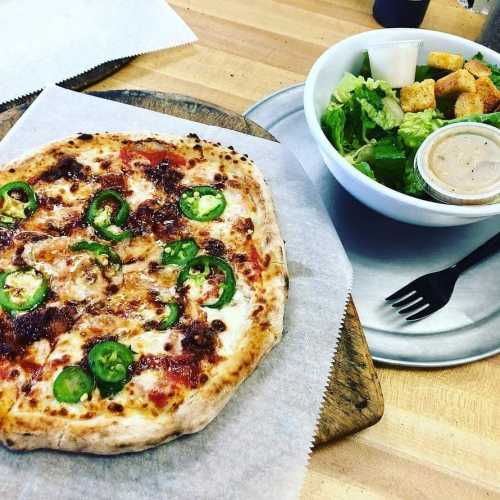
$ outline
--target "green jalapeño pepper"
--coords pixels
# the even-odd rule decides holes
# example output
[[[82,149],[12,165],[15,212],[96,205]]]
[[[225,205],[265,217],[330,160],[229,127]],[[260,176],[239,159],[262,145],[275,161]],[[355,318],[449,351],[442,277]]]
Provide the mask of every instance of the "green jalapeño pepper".
[[[84,370],[80,367],[76,366],[70,366],[64,368],[57,377],[53,385],[53,393],[57,401],[68,403],[78,403],[89,397],[94,387],[94,379]]]
[[[90,351],[88,355],[89,366],[96,379],[98,385],[102,382],[106,387],[116,385],[117,387],[121,384],[123,385],[129,380],[129,369],[133,361],[133,353],[130,348],[123,344],[115,341],[108,340],[96,344]]]
[[[166,316],[161,320],[159,327],[160,330],[165,330],[174,325],[179,319],[180,313],[178,304],[174,303],[168,303],[165,307]]]
[[[0,276],[0,306],[7,311],[13,313],[32,310],[42,303],[48,292],[48,280],[40,273],[32,268],[24,268],[24,269],[1,273]]]
[[[115,394],[121,391],[125,385],[126,381],[117,383],[108,383],[97,380],[97,386],[99,389],[100,394],[102,398],[106,398]]]
[[[202,287],[208,277],[221,273],[223,277],[223,281],[218,285],[219,289],[218,299],[212,303],[204,303],[202,306],[219,309],[231,301],[234,295],[236,287],[236,283],[233,271],[229,264],[224,260],[220,258],[207,255],[203,255],[193,259],[183,268],[178,277],[177,284],[180,287],[184,286],[185,282],[189,280],[196,286]]]
[[[0,187],[0,225],[6,227],[11,227],[18,221],[26,218],[33,213],[34,213],[38,206],[36,194],[28,183],[21,181],[16,181],[5,184]]]
[[[111,265],[117,268],[121,268],[122,262],[118,254],[109,246],[97,242],[89,241],[79,241],[70,247],[72,251],[79,252],[84,251],[93,254],[97,263],[104,267]]]
[[[113,190],[105,190],[96,194],[88,209],[86,217],[89,224],[93,226],[100,236],[111,241],[121,241],[131,236],[131,231],[121,229],[127,221],[129,213],[129,206],[125,199],[117,192]]]
[[[222,192],[210,186],[196,186],[184,191],[180,197],[179,204],[180,209],[185,216],[190,219],[203,222],[210,221],[217,218],[224,212],[226,205],[226,200]]]
[[[183,266],[198,254],[199,247],[193,239],[184,239],[180,240],[174,241],[166,245],[162,253],[162,264],[166,265],[173,264],[179,266]]]

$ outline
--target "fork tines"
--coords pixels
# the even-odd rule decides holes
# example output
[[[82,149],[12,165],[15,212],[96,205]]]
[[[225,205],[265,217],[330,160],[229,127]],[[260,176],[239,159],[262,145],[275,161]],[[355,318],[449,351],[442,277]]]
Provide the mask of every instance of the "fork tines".
[[[397,312],[401,315],[405,315],[410,313],[414,313],[406,318],[407,321],[414,321],[419,320],[437,311],[440,307],[433,306],[426,301],[418,292],[415,288],[415,280],[394,293],[385,299],[387,301],[392,301],[396,300],[398,301],[392,304],[392,308],[397,308],[404,307]]]

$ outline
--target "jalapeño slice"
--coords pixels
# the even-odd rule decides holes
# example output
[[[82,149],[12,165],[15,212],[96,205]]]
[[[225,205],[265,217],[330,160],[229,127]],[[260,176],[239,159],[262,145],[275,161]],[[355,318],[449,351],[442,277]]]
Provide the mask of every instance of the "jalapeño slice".
[[[233,271],[229,264],[221,258],[207,255],[202,255],[193,259],[183,268],[178,277],[177,284],[181,288],[187,280],[191,280],[197,285],[201,287],[210,274],[218,271],[222,273],[224,277],[224,281],[219,284],[219,295],[217,301],[213,303],[204,303],[202,306],[219,309],[231,301],[234,295],[236,287],[236,283]]]
[[[46,296],[49,288],[47,279],[39,272],[32,268],[28,267],[23,269],[0,273],[0,306],[7,311],[13,313],[32,310],[42,303]]]
[[[97,386],[99,390],[100,394],[102,398],[106,398],[115,394],[121,391],[125,385],[126,381],[122,382],[114,383],[108,383],[97,380]]]
[[[95,345],[90,351],[88,355],[89,366],[96,379],[98,384],[103,381],[106,384],[123,384],[129,379],[129,368],[133,361],[133,354],[130,348],[125,345],[115,341],[104,341]]]
[[[195,241],[191,238],[189,239],[178,240],[170,243],[165,246],[162,253],[162,264],[167,265],[172,264],[182,266],[195,257],[198,252],[199,248]]]
[[[88,252],[94,255],[96,261],[99,265],[106,266],[111,264],[116,266],[120,268],[122,263],[119,256],[110,246],[102,244],[97,242],[89,241],[82,240],[74,244],[70,247],[72,251],[79,252],[83,251]]]
[[[210,221],[217,218],[224,212],[226,205],[226,200],[222,192],[210,186],[195,186],[183,192],[179,201],[179,208],[186,217],[190,219],[203,222]]]
[[[117,191],[111,190],[105,190],[96,194],[88,209],[86,217],[88,223],[104,238],[111,241],[121,241],[131,236],[131,231],[121,229],[127,221],[129,213],[129,206],[126,200]]]
[[[165,330],[175,324],[179,319],[180,312],[178,304],[174,303],[167,303],[165,307],[166,316],[161,320],[159,327],[160,330]]]
[[[38,206],[36,194],[28,183],[21,181],[16,181],[5,184],[0,187],[0,226],[7,227],[11,227],[18,221],[26,218],[35,212]]]
[[[58,402],[75,403],[80,402],[85,394],[90,395],[94,386],[94,379],[84,370],[80,367],[76,366],[70,366],[64,368],[57,377],[53,385],[53,393]]]

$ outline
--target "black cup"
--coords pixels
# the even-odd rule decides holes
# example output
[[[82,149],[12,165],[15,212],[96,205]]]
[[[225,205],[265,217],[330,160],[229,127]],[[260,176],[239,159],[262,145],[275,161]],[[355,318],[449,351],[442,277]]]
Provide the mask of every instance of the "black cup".
[[[478,42],[500,53],[500,1],[497,1],[496,5],[494,4],[490,6],[490,11],[487,20],[484,25],[480,36]]]
[[[405,27],[410,27],[414,28],[419,27],[423,20],[427,10],[430,0],[375,0],[373,8],[373,15],[377,22],[383,26],[388,28]]]

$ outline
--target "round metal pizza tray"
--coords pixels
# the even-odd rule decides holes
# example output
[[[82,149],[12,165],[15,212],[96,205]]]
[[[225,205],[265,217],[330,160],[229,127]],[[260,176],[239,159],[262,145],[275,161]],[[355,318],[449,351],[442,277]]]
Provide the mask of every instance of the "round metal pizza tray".
[[[359,312],[373,358],[380,362],[396,365],[419,367],[445,367],[471,362],[500,353],[500,253],[467,272],[458,282],[452,300],[445,308],[420,322],[408,323],[384,302],[384,298],[419,275],[446,267],[463,256],[497,232],[500,226],[500,217],[467,226],[451,228],[424,228],[401,223],[384,217],[361,204],[340,187],[324,164],[308,130],[303,111],[303,83],[279,91],[265,98],[246,111],[245,116],[262,126],[294,152],[317,187],[343,243],[354,268],[354,284],[353,297]]]

